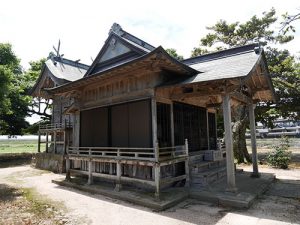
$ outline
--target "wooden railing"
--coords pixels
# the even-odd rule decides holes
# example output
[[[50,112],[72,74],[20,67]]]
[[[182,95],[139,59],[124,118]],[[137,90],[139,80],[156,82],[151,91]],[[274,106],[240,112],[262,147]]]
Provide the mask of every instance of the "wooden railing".
[[[187,150],[185,145],[180,145],[182,146],[166,147],[160,148],[158,149],[159,154],[159,158],[172,158],[184,156],[187,156],[188,154]]]
[[[159,148],[156,152],[154,148],[140,148],[118,147],[68,147],[68,156],[75,156],[95,158],[99,158],[122,159],[131,159],[136,160],[151,161],[155,162],[155,161],[171,159],[179,157],[187,156],[188,152],[185,144],[180,146],[169,147]]]
[[[48,130],[59,129],[72,128],[72,124],[68,122],[69,123],[65,122],[67,123],[61,123],[47,124],[39,125],[39,130]]]
[[[153,161],[155,160],[153,148],[141,148],[109,147],[69,147],[68,150],[68,155],[71,156],[84,156],[94,158],[107,158],[126,159],[131,159],[146,160]]]

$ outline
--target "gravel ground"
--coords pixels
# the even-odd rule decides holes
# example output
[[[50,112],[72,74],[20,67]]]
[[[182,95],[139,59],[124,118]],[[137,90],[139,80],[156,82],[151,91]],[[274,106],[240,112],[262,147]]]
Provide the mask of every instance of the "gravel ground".
[[[28,166],[20,166],[0,169],[0,184],[9,186],[18,190],[22,188],[34,190],[38,193],[39,198],[43,199],[46,212],[50,207],[54,213],[49,213],[53,216],[45,216],[45,220],[43,224],[84,224],[127,225],[141,224],[145,225],[149,224],[180,225],[203,224],[207,225],[244,224],[300,224],[300,198],[284,197],[275,195],[271,192],[264,195],[248,210],[236,210],[215,206],[211,204],[189,199],[170,209],[163,212],[153,212],[152,210],[121,201],[98,195],[93,195],[64,187],[60,187],[50,182],[53,179],[61,178],[64,176],[35,169]],[[0,221],[3,224],[36,224],[34,223],[28,223],[28,218],[33,218],[34,214],[27,213],[26,207],[31,207],[24,204],[24,213],[18,210],[14,210],[0,213]],[[261,171],[277,173],[280,183],[300,185],[300,170],[277,170],[269,168],[261,168]],[[8,208],[14,201],[5,201],[5,204],[0,204],[1,208]],[[14,221],[14,217],[23,218],[15,223],[3,223],[3,221]],[[249,170],[252,168],[245,165],[244,170]]]

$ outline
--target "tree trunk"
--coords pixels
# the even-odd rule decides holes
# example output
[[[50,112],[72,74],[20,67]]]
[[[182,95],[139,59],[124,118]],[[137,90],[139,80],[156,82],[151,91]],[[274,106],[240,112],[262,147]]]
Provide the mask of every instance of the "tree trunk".
[[[246,128],[249,120],[248,117],[247,107],[242,105],[235,108],[233,116],[233,121],[234,121],[232,130],[233,134],[233,148],[234,156],[237,160],[238,163],[251,162],[251,158],[248,152],[246,145],[246,136],[245,138]]]

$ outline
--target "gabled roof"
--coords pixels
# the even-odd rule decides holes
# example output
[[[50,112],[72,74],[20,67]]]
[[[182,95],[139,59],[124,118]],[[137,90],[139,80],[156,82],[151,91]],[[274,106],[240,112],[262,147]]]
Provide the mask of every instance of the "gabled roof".
[[[241,46],[213,53],[203,55],[180,61],[193,69],[203,72],[189,77],[183,77],[163,85],[161,87],[173,85],[182,86],[180,85],[199,84],[211,83],[228,80],[238,80],[245,83],[254,82],[253,79],[257,79],[261,82],[263,82],[265,86],[256,87],[256,92],[262,95],[257,97],[255,93],[254,98],[258,98],[263,99],[262,96],[266,96],[264,100],[269,100],[271,99],[276,100],[274,88],[266,65],[267,65],[263,49],[257,44],[251,44],[249,45]],[[259,74],[258,75],[256,69],[261,70],[260,66],[266,69]],[[252,77],[254,73],[259,77]]]
[[[45,63],[45,65],[50,72],[53,77],[53,79],[57,80],[56,84],[60,85],[62,81],[64,83],[65,83],[77,80],[83,77],[83,76],[86,72],[88,70],[89,66],[78,62],[63,58],[58,57],[54,57],[50,59],[48,59]]]
[[[43,66],[41,73],[34,86],[29,92],[30,95],[37,96],[41,95],[42,88],[49,88],[49,84],[45,85],[46,79],[51,80],[51,86],[59,86],[71,82],[75,81],[83,77],[87,70],[88,70],[89,66],[78,62],[79,61],[74,61],[67,59],[50,55],[50,56]]]
[[[258,60],[261,56],[259,46],[255,44],[248,45],[234,48],[213,53],[207,54],[192,58],[181,61],[191,67],[199,71],[202,71],[203,73],[194,76],[183,82],[186,83],[190,83],[206,81],[224,79],[237,78],[247,76],[255,65]]]
[[[54,94],[62,92],[67,92],[79,87],[94,83],[99,80],[111,78],[113,76],[118,75],[127,71],[127,72],[135,68],[133,67],[142,65],[150,69],[155,64],[156,67],[166,71],[170,71],[179,75],[190,77],[191,76],[199,73],[200,72],[178,61],[172,57],[160,46],[152,51],[144,55],[137,58],[124,63],[119,64],[105,70],[101,71],[96,74],[92,76],[86,76],[76,81],[65,84],[58,87],[50,88],[46,90]]]
[[[129,33],[123,30],[119,24],[114,23],[109,32],[109,35],[100,51],[95,59],[93,63],[85,75],[85,76],[89,76],[100,72],[113,67],[127,62],[137,58],[150,52],[156,48],[151,45]]]

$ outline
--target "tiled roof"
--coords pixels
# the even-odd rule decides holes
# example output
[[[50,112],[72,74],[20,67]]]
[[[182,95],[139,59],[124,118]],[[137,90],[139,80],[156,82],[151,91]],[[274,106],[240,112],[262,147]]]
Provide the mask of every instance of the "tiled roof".
[[[52,57],[54,58],[49,59],[45,62],[45,66],[46,66],[59,84],[63,83],[77,80],[83,77],[89,67],[89,66],[85,65],[81,63],[62,58],[56,57]]]
[[[200,73],[185,80],[181,83],[190,83],[214,80],[236,78],[243,77],[248,75],[257,62],[261,54],[260,53],[261,50],[257,48],[257,45],[253,44],[226,50],[197,57],[181,61],[185,64],[202,73]]]

